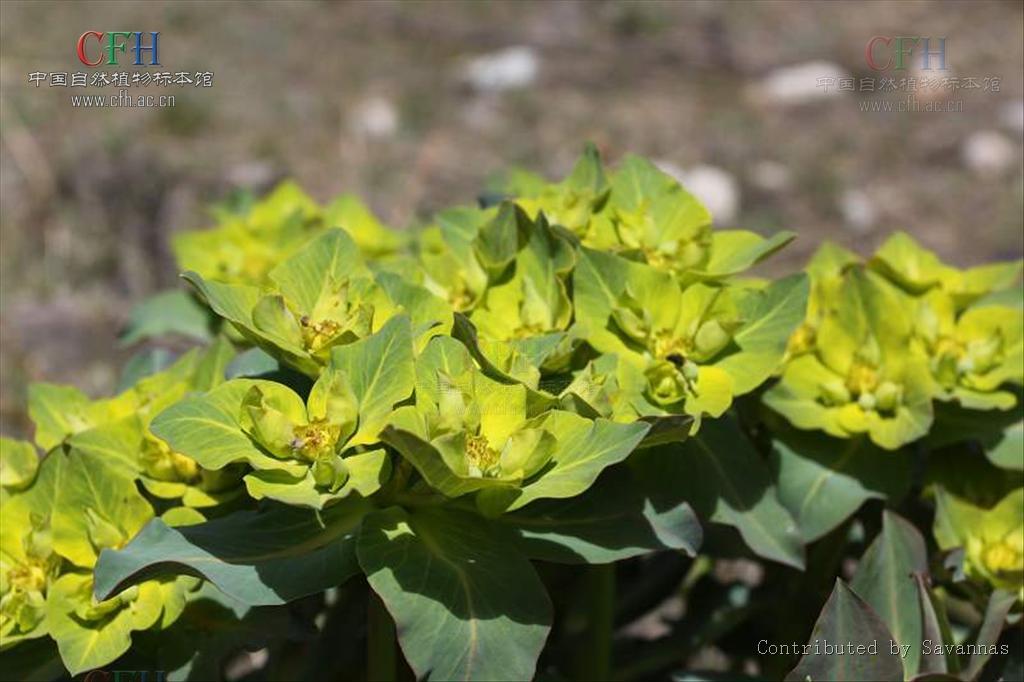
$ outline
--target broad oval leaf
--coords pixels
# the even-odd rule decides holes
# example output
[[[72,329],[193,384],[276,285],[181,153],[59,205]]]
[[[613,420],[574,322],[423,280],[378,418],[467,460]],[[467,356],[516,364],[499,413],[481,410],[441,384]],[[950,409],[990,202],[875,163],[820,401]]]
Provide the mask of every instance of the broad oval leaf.
[[[524,507],[535,500],[546,498],[571,498],[587,490],[605,468],[625,460],[642,441],[650,426],[645,423],[622,424],[603,419],[591,421],[570,412],[552,411],[544,423],[559,440],[559,446],[552,458],[553,466],[523,486],[508,507],[509,512]]]
[[[375,442],[395,404],[405,399],[412,393],[415,382],[411,324],[407,316],[401,315],[391,319],[376,333],[367,338],[333,350],[329,368],[342,373],[346,376],[359,405],[359,424],[357,430],[347,444],[347,448]]]
[[[846,441],[839,441],[821,434],[788,430],[775,441],[770,463],[781,503],[791,512],[798,524],[805,543],[817,540],[842,523],[868,499],[885,499],[896,500],[904,494],[910,482],[912,459],[904,453],[891,453],[874,446],[865,436]]]
[[[736,395],[742,395],[753,390],[763,383],[779,368],[790,336],[805,317],[809,292],[808,276],[801,273],[775,281],[763,290],[751,292],[738,299],[740,314],[745,323],[732,339],[737,349],[712,364],[728,373],[733,381],[732,391]]]
[[[47,597],[47,618],[51,635],[57,642],[62,661],[72,675],[102,666],[115,660],[129,649],[132,643],[132,632],[150,628],[157,622],[163,609],[161,584],[151,581],[141,585],[137,596],[128,604],[117,608],[104,617],[85,621],[75,611],[83,605],[88,605],[92,575],[73,572],[63,575],[51,585]]]
[[[699,433],[684,442],[640,451],[630,460],[635,472],[652,493],[654,499],[681,499],[689,502],[702,519],[736,528],[749,548],[760,556],[800,569],[804,567],[804,550],[796,522],[779,500],[765,464],[731,417],[705,422]]]
[[[104,599],[157,574],[194,574],[207,579],[230,597],[250,606],[281,604],[340,584],[359,571],[355,556],[355,535],[363,516],[373,507],[361,498],[346,498],[317,515],[313,511],[272,504],[260,512],[244,511],[200,524],[174,528],[155,518],[123,550],[102,552],[95,571],[95,591],[97,598]]]
[[[402,651],[417,677],[433,680],[532,680],[538,657],[550,630],[551,605],[543,586],[527,559],[515,549],[514,539],[507,530],[473,515],[451,510],[423,508],[410,513],[394,506],[366,517],[360,532],[357,555],[369,582],[394,618]]]
[[[516,533],[520,549],[532,559],[571,564],[595,564],[612,562],[659,550],[681,550],[691,556],[695,555],[702,542],[702,530],[694,512],[687,503],[657,505],[641,491],[628,468],[616,467],[603,473],[595,485],[583,494],[569,499],[538,501],[521,510],[500,516],[497,521],[510,527]]]
[[[39,467],[39,456],[34,446],[26,441],[20,441],[5,437],[0,437],[0,486],[7,488],[20,489],[29,485],[34,479]]]
[[[175,289],[157,293],[133,307],[129,315],[129,319],[120,339],[121,343],[128,345],[143,340],[174,334],[203,342],[211,340],[212,317],[206,308],[200,304],[190,292],[180,289]]]

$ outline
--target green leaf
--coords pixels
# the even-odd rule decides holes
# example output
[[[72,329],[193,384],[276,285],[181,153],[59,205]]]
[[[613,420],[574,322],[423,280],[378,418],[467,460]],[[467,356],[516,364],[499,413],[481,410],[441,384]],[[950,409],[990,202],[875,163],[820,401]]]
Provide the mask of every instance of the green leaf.
[[[508,531],[472,515],[438,508],[418,510],[410,513],[394,506],[366,517],[358,541],[358,559],[373,590],[379,595],[395,621],[401,648],[417,678],[436,680],[526,680],[534,677],[537,660],[549,632],[552,615],[550,602],[541,583],[529,562],[514,549],[514,539]]]
[[[515,257],[521,241],[529,228],[530,220],[520,207],[510,202],[504,202],[500,207],[496,216],[482,226],[474,242],[475,251],[480,261],[493,277],[502,272]]]
[[[576,564],[606,563],[661,550],[682,550],[691,556],[695,555],[702,541],[702,530],[692,509],[687,503],[657,505],[639,489],[628,468],[617,467],[604,472],[595,484],[584,493],[570,499],[537,501],[524,509],[499,516],[497,521],[512,528],[518,536],[518,547],[531,559],[561,563]]]
[[[883,528],[862,557],[850,586],[870,606],[886,625],[898,644],[910,646],[902,662],[907,680],[918,674],[922,654],[923,628],[923,615],[920,597],[914,575],[926,575],[928,570],[927,552],[924,539],[912,524],[887,509],[883,514]]]
[[[172,528],[158,518],[152,521],[121,551],[104,550],[96,567],[96,596],[102,599],[118,593],[132,585],[158,574],[194,574],[210,581],[230,597],[251,606],[281,604],[340,584],[359,571],[355,556],[355,535],[363,516],[373,508],[362,498],[347,498],[317,514],[309,510],[273,504],[258,512],[244,511],[196,525]]]
[[[335,501],[353,494],[368,497],[381,488],[391,475],[391,462],[385,450],[380,449],[351,455],[343,459],[347,477],[341,488],[334,492],[326,492],[317,487],[315,480],[309,471],[300,478],[279,470],[252,472],[245,477],[246,489],[254,499],[270,498],[288,504],[320,509]]]
[[[931,286],[939,283],[942,278],[950,276],[950,268],[944,266],[934,253],[923,248],[906,232],[895,232],[878,249],[871,260],[871,267],[879,271],[901,286],[915,292],[920,292]]]
[[[1024,420],[1021,420],[1004,429],[1001,433],[995,434],[994,443],[991,442],[985,450],[985,454],[989,461],[996,466],[1005,469],[1017,471],[1024,471],[1024,426]]]
[[[780,250],[796,238],[796,233],[789,231],[781,231],[766,239],[756,233],[742,230],[723,230],[712,233],[711,257],[699,276],[721,277],[734,275],[744,271]]]
[[[603,192],[607,184],[599,151],[593,143],[585,143],[583,154],[576,162],[569,176],[562,181],[568,187],[581,190],[588,190],[596,194]]]
[[[931,449],[972,441],[979,442],[987,457],[993,464],[1002,468],[1019,471],[1024,470],[1024,421],[1020,409],[1003,411],[995,410],[969,410],[951,403],[939,403],[936,407],[935,423],[925,440],[925,445]],[[1021,400],[1019,393],[1016,401]]]
[[[1024,309],[1024,282],[1018,282],[1016,286],[1009,286],[1008,288],[990,293],[977,300],[975,304],[980,307],[985,306],[996,306],[1020,309]],[[1022,264],[1018,261],[1016,264],[1018,271],[1018,275]]]
[[[293,256],[270,271],[269,278],[278,285],[281,293],[301,311],[310,313],[316,309],[321,301],[332,295],[337,284],[357,274],[365,274],[365,269],[357,246],[345,231],[335,229],[327,231],[307,244]]]
[[[47,597],[47,617],[51,635],[57,642],[62,661],[72,675],[100,667],[117,659],[130,648],[132,631],[149,629],[159,618],[162,610],[160,585],[152,581],[140,585],[137,595],[125,604],[117,606],[107,615],[87,620],[78,615],[78,611],[91,605],[92,575],[79,573],[65,573],[51,585]]]
[[[297,463],[272,457],[259,448],[243,430],[239,422],[244,397],[254,386],[271,395],[292,391],[279,384],[262,380],[234,379],[205,394],[190,396],[176,403],[156,416],[150,426],[152,433],[166,442],[172,450],[192,458],[206,469],[219,470],[235,462],[245,462],[257,470],[282,469],[298,477],[305,473],[306,467]],[[293,399],[301,404],[301,400],[295,395]]]
[[[65,440],[69,435],[83,431],[100,423],[117,420],[135,412],[136,406],[134,397],[126,396],[100,401],[93,401],[77,388],[46,383],[34,383],[28,387],[28,413],[36,428],[34,441],[42,449],[47,452]]]
[[[197,272],[187,271],[180,276],[194,287],[198,294],[215,313],[235,325],[239,332],[252,326],[252,312],[261,297],[260,289],[254,286],[228,284],[207,279]]]
[[[864,437],[841,441],[819,434],[790,430],[777,437],[772,453],[771,463],[780,501],[796,519],[805,543],[817,540],[838,526],[857,510],[868,499],[897,500],[904,494],[910,483],[912,459],[902,453],[891,453],[874,446]]]
[[[612,178],[612,200],[615,205],[630,213],[642,210],[645,203],[664,194],[681,189],[676,181],[645,158],[631,154],[624,157]],[[683,202],[689,211],[685,222],[696,225],[710,224],[711,218],[705,207],[687,193],[681,192],[687,201]]]
[[[79,567],[90,568],[94,566],[101,548],[121,545],[136,534],[153,515],[150,505],[137,490],[134,481],[134,472],[116,468],[102,459],[73,449],[63,462],[62,482],[56,492],[51,520],[54,550]],[[64,456],[57,452],[53,456]]]
[[[192,387],[196,390],[203,391],[209,390],[219,385],[226,380],[227,368],[236,356],[235,349],[229,340],[223,336],[219,336],[199,357],[195,367],[195,371],[191,378]]]
[[[412,323],[412,334],[417,350],[421,349],[430,338],[437,335],[450,333],[453,323],[452,307],[444,300],[436,296],[424,287],[411,283],[399,275],[389,272],[378,272],[376,276],[376,281],[387,295],[391,302],[409,315]]]
[[[281,367],[276,358],[259,348],[251,348],[239,354],[226,368],[226,378],[231,379],[243,377],[258,377],[279,372]]]
[[[358,401],[359,411],[359,424],[356,432],[347,443],[348,447],[377,442],[379,434],[393,410],[395,404],[409,397],[413,391],[415,380],[411,326],[408,316],[397,316],[388,321],[377,333],[365,339],[333,349],[329,369],[343,374]]]
[[[327,228],[338,227],[345,231],[367,256],[383,256],[396,252],[404,241],[399,233],[385,227],[359,198],[353,195],[341,195],[324,208],[324,221]]]
[[[611,328],[612,311],[626,290],[626,284],[631,272],[643,267],[610,254],[581,247],[578,263],[573,273],[574,293],[577,323],[586,331],[582,335],[592,347],[602,352],[628,355],[631,351]]]
[[[996,646],[1005,625],[1007,615],[1017,600],[1016,594],[1003,590],[994,590],[991,595],[975,643],[979,648],[972,656],[964,677],[970,680],[976,679],[991,656],[990,650]]]
[[[760,556],[801,570],[804,566],[804,552],[797,524],[784,506],[779,501],[765,464],[733,419],[723,418],[706,422],[698,433],[682,443],[641,450],[630,460],[635,472],[648,488],[654,492],[653,500],[682,498],[690,503],[700,518],[736,528],[749,548]]]
[[[382,440],[395,449],[416,468],[427,484],[444,495],[453,498],[478,490],[487,485],[487,480],[480,478],[459,477],[447,464],[442,456],[435,447],[421,438],[416,434],[401,428],[389,426],[382,432]]]
[[[803,320],[806,312],[809,287],[807,276],[801,273],[774,282],[762,291],[751,291],[738,300],[740,318],[746,321],[732,338],[737,350],[713,362],[714,366],[727,372],[733,380],[733,395],[742,395],[759,386],[778,370],[790,336]]]
[[[148,632],[136,637],[131,655],[133,664],[123,666],[164,671],[167,682],[197,682],[222,679],[223,666],[233,654],[263,646],[289,636],[289,615],[286,609],[271,607],[250,608],[228,598],[208,583],[203,583],[201,588],[191,595],[185,610],[171,629],[158,632]]]
[[[156,294],[133,307],[129,315],[129,320],[120,338],[121,344],[130,345],[142,340],[156,338],[173,334],[204,342],[211,340],[211,318],[208,311],[187,290],[175,289]]]
[[[133,416],[112,423],[101,425],[73,435],[68,439],[68,443],[77,450],[95,458],[95,461],[103,461],[126,473],[136,474],[142,470],[139,455],[143,446],[144,432],[142,420]]]
[[[891,652],[887,644],[892,638],[884,623],[865,601],[838,578],[835,587],[823,608],[808,640],[811,650],[786,677],[787,682],[804,682],[808,680],[829,680],[835,682],[857,682],[871,680],[903,680],[903,668],[899,656]],[[874,642],[877,649],[870,653],[854,653],[848,654],[826,653],[823,646],[826,642],[869,646]],[[815,652],[815,643],[820,643],[819,652]]]
[[[644,448],[685,441],[693,430],[694,419],[688,415],[669,415],[664,417],[658,416],[644,416],[639,420],[650,425],[650,428],[639,445],[638,448]]]
[[[171,366],[174,360],[174,354],[165,348],[151,348],[142,349],[131,357],[122,368],[117,388],[118,392],[128,390],[142,379],[162,371]]]
[[[588,489],[605,468],[622,461],[634,451],[649,429],[649,425],[641,422],[630,424],[621,424],[602,419],[592,421],[568,412],[551,411],[543,422],[544,427],[558,439],[558,445],[551,459],[551,465],[515,493],[508,507],[509,512],[518,509],[536,500],[544,498],[572,498]]]
[[[522,473],[515,477],[516,469],[505,472],[508,476],[484,477],[469,474],[461,464],[465,445],[457,434],[427,442],[425,430],[414,425],[413,408],[405,408],[394,425],[386,429],[382,437],[414,465],[429,485],[448,497],[456,497],[479,490],[489,489],[487,498],[480,500],[489,516],[518,509],[538,499],[574,497],[591,486],[603,469],[625,459],[641,442],[649,427],[646,423],[621,424],[602,419],[592,421],[569,412],[551,411],[528,423],[530,428],[524,428],[523,415],[517,417],[510,409],[519,386],[494,385],[491,390],[478,397],[485,433],[489,422],[503,434],[491,440],[499,449],[509,438],[542,429],[546,439],[553,437],[554,450],[541,471],[522,482]],[[454,437],[458,442],[445,440]]]
[[[0,487],[12,489],[21,489],[30,485],[34,479],[39,466],[39,456],[35,448],[31,443],[0,436]]]
[[[460,341],[479,365],[484,374],[501,382],[510,384],[519,383],[525,386],[532,402],[537,405],[554,404],[554,398],[538,390],[540,379],[540,373],[532,358],[526,354],[525,350],[535,350],[528,347],[521,352],[522,345],[490,340],[481,339],[474,324],[462,314],[455,314],[453,323],[452,336]]]
[[[953,639],[949,622],[942,604],[934,595],[928,585],[928,578],[920,573],[914,573],[912,577],[917,588],[922,618],[921,636],[923,641],[931,641],[935,646],[926,655],[922,647],[918,671],[918,675],[942,675],[960,669],[956,665],[956,653],[951,653],[949,658],[955,665],[950,665],[943,651],[943,642],[952,642]]]

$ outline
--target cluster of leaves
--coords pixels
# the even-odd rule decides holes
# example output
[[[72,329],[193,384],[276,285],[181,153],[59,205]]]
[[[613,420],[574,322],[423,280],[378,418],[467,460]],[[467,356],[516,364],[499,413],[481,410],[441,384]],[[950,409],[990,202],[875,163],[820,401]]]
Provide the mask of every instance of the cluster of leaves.
[[[630,155],[611,173],[589,147],[567,178],[555,184],[517,170],[508,177],[491,205],[448,209],[406,238],[388,230],[352,196],[322,207],[288,182],[242,210],[221,211],[216,229],[180,234],[173,245],[191,292],[164,293],[135,310],[124,339],[129,342],[173,332],[207,343],[171,362],[163,351],[146,351],[128,365],[120,395],[94,401],[73,388],[37,383],[28,396],[35,443],[2,439],[0,553],[0,656],[53,677],[53,641],[63,668],[73,675],[134,655],[182,680],[217,674],[224,655],[295,627],[275,621],[275,606],[296,602],[327,609],[340,587],[361,574],[394,622],[401,651],[417,678],[531,679],[552,630],[554,611],[546,574],[533,564],[609,564],[661,550],[697,556],[704,533],[737,532],[745,553],[803,571],[809,543],[841,533],[869,498],[897,505],[913,487],[934,510],[934,544],[955,569],[948,592],[931,586],[926,541],[910,523],[889,511],[850,588],[840,582],[814,631],[870,633],[909,643],[928,627],[950,642],[942,600],[993,594],[987,642],[1024,598],[1024,542],[1020,399],[1024,377],[1019,262],[958,271],[898,234],[867,261],[833,246],[823,247],[806,272],[772,281],[741,276],[794,237],[711,228],[711,216],[697,200],[650,162]],[[955,654],[931,663],[918,656],[884,679],[960,670]],[[819,679],[836,673],[812,655],[793,672]],[[881,572],[898,578],[877,587]]]

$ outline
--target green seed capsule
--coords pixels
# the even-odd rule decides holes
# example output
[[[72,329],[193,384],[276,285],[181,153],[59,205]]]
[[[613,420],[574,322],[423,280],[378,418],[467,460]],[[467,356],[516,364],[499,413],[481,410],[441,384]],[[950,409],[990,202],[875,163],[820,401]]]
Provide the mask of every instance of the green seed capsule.
[[[970,373],[974,371],[975,365],[974,359],[969,356],[961,357],[957,364],[957,372],[962,375]]]
[[[686,243],[681,250],[681,262],[684,267],[689,268],[700,266],[705,256],[705,248],[697,242],[692,241]]]
[[[673,404],[686,397],[687,383],[683,373],[670,362],[660,362],[646,372],[650,388],[651,397],[659,404],[664,405]]]
[[[318,488],[325,488],[332,492],[337,492],[344,484],[347,480],[348,476],[347,468],[342,460],[339,456],[336,455],[328,459],[320,459],[313,463],[311,470],[315,482]]]
[[[874,394],[870,393],[862,393],[858,399],[858,403],[861,408],[866,411],[871,411],[876,409],[877,405],[877,400]]]
[[[988,339],[971,341],[968,345],[967,352],[967,357],[970,361],[970,369],[966,371],[975,371],[983,374],[999,363],[997,359],[1001,345],[1001,338],[997,334]]]
[[[949,389],[953,388],[956,384],[959,376],[957,368],[958,362],[957,358],[952,355],[942,355],[932,360],[932,372],[935,378],[944,388]]]
[[[723,349],[731,341],[731,336],[722,326],[717,320],[709,320],[702,324],[695,335],[694,343],[697,351],[705,357],[711,357]]]
[[[875,397],[877,405],[877,410],[885,412],[891,412],[895,410],[900,403],[902,391],[900,387],[894,383],[889,381],[883,381],[880,385],[875,393]]]
[[[928,343],[935,343],[939,335],[939,318],[931,305],[925,304],[919,309],[917,317],[917,330],[921,337],[925,339]]]
[[[822,396],[825,403],[831,406],[838,406],[848,404],[851,400],[851,395],[844,382],[838,378],[834,378],[821,385]]]
[[[690,382],[695,382],[698,380],[699,372],[699,366],[693,362],[688,360],[683,362],[682,371],[683,376]]]

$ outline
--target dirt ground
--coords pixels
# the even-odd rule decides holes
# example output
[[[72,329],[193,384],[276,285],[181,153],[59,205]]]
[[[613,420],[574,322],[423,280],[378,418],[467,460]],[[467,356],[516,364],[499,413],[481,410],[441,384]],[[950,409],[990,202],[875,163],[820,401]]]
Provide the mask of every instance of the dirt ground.
[[[114,389],[118,364],[132,352],[117,345],[116,335],[132,303],[176,282],[166,240],[170,232],[208,225],[206,206],[243,186],[261,191],[282,177],[294,177],[320,200],[345,190],[362,194],[388,223],[403,229],[448,204],[471,202],[491,175],[513,163],[557,177],[566,171],[586,140],[595,141],[611,162],[629,151],[650,156],[690,178],[696,172],[721,205],[717,222],[767,233],[786,227],[800,238],[770,265],[775,271],[798,269],[821,240],[832,239],[866,252],[893,229],[906,229],[950,261],[964,265],[1022,254],[1022,156],[1024,4],[1017,2],[820,2],[501,2],[63,3],[2,1],[0,7],[0,425],[5,434],[25,432],[25,385],[39,379],[73,383],[96,395]],[[170,71],[213,71],[213,87],[181,89],[173,108],[87,109],[72,107],[69,89],[30,83],[30,73],[93,71],[77,62],[75,45],[83,31],[160,31],[160,62]],[[865,111],[865,103],[906,101],[909,91],[860,92],[860,79],[877,79],[864,54],[873,36],[945,37],[947,68],[940,76],[985,84],[977,88],[920,90],[915,95],[918,111]],[[838,71],[859,89],[825,94],[816,79]],[[904,74],[923,78],[916,52]],[[890,43],[882,43],[875,54],[883,62]],[[925,111],[928,101],[954,110]]]

